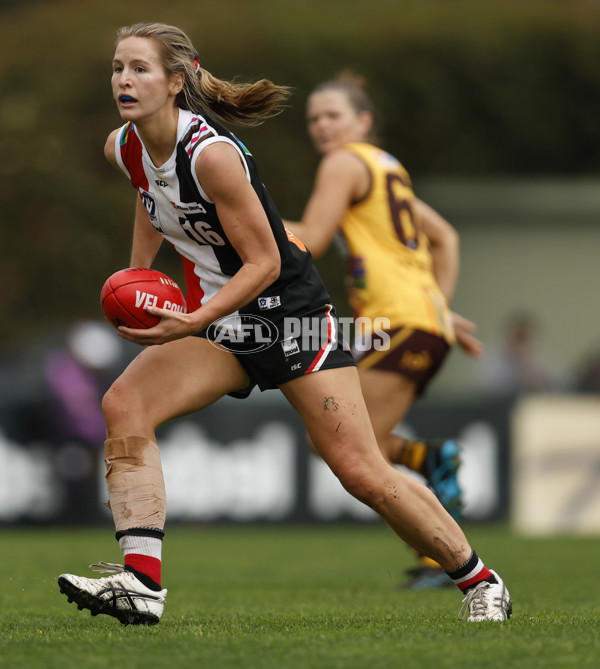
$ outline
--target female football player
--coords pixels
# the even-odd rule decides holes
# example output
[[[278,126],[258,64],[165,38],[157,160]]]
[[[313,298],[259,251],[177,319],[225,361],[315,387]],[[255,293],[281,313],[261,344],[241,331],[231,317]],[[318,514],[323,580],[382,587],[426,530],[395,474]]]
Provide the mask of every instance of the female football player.
[[[301,416],[316,448],[347,490],[377,511],[410,546],[438,561],[464,592],[470,620],[505,620],[510,614],[509,596],[501,580],[481,563],[459,527],[427,487],[396,470],[381,455],[367,414],[353,357],[339,336],[335,312],[305,247],[287,233],[261,181],[253,156],[220,120],[245,125],[255,124],[279,112],[289,90],[264,80],[249,85],[220,81],[200,66],[199,57],[188,37],[179,28],[147,22],[119,29],[113,61],[112,91],[124,125],[109,135],[105,150],[107,159],[126,174],[137,192],[131,266],[150,267],[164,238],[176,248],[184,262],[189,310],[187,314],[152,308],[147,311],[161,317],[159,324],[147,330],[120,328],[121,337],[146,347],[115,382],[102,400],[108,438],[105,443],[106,478],[110,503],[125,566],[103,563],[93,567],[113,574],[95,579],[66,574],[59,577],[60,589],[81,608],[113,616],[125,624],[156,624],[162,615],[167,591],[161,584],[161,548],[166,517],[165,491],[155,430],[170,419],[200,410],[226,394],[247,395],[254,384],[261,389],[279,388]],[[323,338],[287,336],[289,321],[307,323],[313,335],[315,321],[324,323]],[[264,313],[269,313],[271,345],[250,326]]]

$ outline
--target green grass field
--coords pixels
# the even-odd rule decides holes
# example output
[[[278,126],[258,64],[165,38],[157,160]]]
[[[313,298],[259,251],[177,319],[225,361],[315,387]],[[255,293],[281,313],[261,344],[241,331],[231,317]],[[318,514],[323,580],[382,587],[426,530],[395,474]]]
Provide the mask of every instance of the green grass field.
[[[467,526],[467,536],[485,562],[501,573],[511,591],[515,612],[510,622],[474,624],[456,620],[462,599],[457,589],[409,592],[395,588],[414,561],[409,551],[383,526],[283,527],[170,527],[164,547],[163,581],[169,592],[162,623],[152,628],[124,627],[115,619],[80,611],[59,592],[55,577],[64,571],[87,575],[87,564],[101,560],[121,562],[120,552],[109,528],[86,530],[0,530],[0,666],[11,668],[145,668],[166,667],[326,669],[335,668],[532,667],[600,667],[600,540],[596,538],[560,538],[534,539],[515,536],[504,526]]]

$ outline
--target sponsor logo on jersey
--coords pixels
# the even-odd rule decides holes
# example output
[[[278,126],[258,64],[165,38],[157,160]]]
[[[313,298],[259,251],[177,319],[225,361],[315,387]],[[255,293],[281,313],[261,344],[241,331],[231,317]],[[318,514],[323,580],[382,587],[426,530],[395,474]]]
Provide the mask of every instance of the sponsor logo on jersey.
[[[199,203],[185,204],[176,203],[171,201],[171,204],[174,209],[190,213],[206,213],[206,209]]]
[[[160,187],[168,187],[168,183],[167,182],[163,180],[158,179],[156,180],[155,181],[156,185]]]
[[[273,296],[271,297],[262,297],[258,298],[258,305],[260,310],[267,310],[281,306],[281,301],[280,296]]]

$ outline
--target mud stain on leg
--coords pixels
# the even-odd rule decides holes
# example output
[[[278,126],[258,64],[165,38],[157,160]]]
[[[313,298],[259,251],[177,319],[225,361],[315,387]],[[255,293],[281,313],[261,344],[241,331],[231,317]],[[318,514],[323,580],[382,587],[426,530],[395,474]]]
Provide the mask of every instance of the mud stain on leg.
[[[337,412],[339,410],[339,406],[335,400],[336,399],[332,396],[327,396],[324,398],[323,405],[323,410],[326,411],[330,409],[330,408]]]

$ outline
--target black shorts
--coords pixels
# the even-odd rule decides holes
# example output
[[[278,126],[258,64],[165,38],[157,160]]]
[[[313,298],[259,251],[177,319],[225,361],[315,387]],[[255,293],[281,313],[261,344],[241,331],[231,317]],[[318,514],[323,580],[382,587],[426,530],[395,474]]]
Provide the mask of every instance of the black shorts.
[[[430,382],[440,369],[450,350],[450,346],[444,338],[424,331],[407,328],[396,328],[385,331],[389,342],[385,342],[380,335],[373,334],[368,350],[356,354],[359,370],[375,369],[399,374],[415,382],[417,389],[417,395],[422,395]]]
[[[298,316],[287,316],[281,321],[270,323],[266,318],[250,314],[239,316],[237,323],[244,322],[246,333],[254,328],[253,336],[245,338],[225,333],[212,326],[197,335],[206,338],[220,348],[224,348],[234,354],[249,376],[251,382],[247,388],[230,393],[230,396],[242,399],[248,397],[254,387],[258,386],[261,391],[273,389],[286,382],[315,371],[356,365],[350,346],[343,338],[338,318],[332,305],[323,306]],[[256,327],[262,327],[263,331],[256,337]]]

